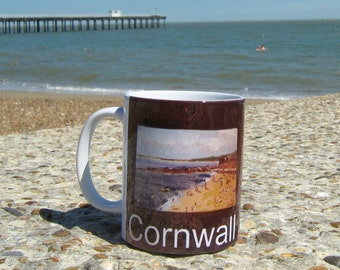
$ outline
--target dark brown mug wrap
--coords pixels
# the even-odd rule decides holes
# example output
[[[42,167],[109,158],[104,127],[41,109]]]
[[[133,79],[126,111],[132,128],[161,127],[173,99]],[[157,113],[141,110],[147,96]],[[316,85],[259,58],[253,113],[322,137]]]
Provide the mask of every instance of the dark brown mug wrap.
[[[241,184],[242,150],[243,146],[244,100],[218,101],[177,101],[144,99],[131,96],[129,101],[128,124],[128,144],[127,173],[126,230],[127,242],[135,247],[153,252],[185,255],[215,252],[236,243],[239,226],[239,215]],[[236,174],[236,204],[230,207],[207,212],[182,212],[160,211],[139,205],[135,197],[137,133],[139,126],[154,128],[177,130],[222,130],[237,129]]]

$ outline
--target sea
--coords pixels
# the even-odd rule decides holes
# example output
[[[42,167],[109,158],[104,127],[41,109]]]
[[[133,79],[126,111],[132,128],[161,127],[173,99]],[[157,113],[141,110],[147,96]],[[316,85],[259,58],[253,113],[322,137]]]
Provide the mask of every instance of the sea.
[[[0,91],[17,91],[45,93],[99,95],[121,95],[128,90],[170,90],[213,91],[237,94],[250,98],[279,99],[289,99],[340,92],[340,20],[321,20],[319,21],[282,21],[248,22],[166,23],[166,27],[143,29],[115,29],[109,30],[48,33],[0,34]],[[262,52],[255,49],[261,44],[268,49]]]

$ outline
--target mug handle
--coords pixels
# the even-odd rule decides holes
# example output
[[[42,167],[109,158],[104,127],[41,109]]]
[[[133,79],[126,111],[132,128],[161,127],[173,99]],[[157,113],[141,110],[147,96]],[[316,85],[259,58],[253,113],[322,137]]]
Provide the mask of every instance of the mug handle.
[[[88,201],[92,205],[96,208],[105,212],[112,213],[122,213],[122,200],[114,201],[108,200],[103,197],[97,192],[93,182],[90,170],[89,155],[90,148],[92,137],[97,125],[102,119],[107,118],[111,118],[123,121],[124,113],[124,107],[109,107],[101,109],[94,113],[89,117],[82,130],[80,136],[77,149],[77,155],[76,162],[78,181],[82,192],[84,196]]]

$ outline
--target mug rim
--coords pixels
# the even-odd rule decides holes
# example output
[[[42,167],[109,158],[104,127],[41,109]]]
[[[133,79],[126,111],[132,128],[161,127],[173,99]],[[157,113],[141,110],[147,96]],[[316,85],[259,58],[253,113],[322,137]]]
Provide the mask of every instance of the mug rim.
[[[129,97],[140,99],[152,100],[173,101],[178,101],[209,102],[217,102],[226,101],[230,102],[235,101],[244,101],[245,97],[239,95],[227,93],[219,92],[200,91],[200,90],[196,91],[192,90],[131,90],[124,93],[125,98],[131,98]]]

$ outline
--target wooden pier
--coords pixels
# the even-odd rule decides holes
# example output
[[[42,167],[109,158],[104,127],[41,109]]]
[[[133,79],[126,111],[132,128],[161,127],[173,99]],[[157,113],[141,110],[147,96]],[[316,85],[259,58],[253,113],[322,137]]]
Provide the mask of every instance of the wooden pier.
[[[131,29],[154,28],[165,27],[166,16],[154,15],[131,15],[111,16],[103,15],[105,16],[96,15],[90,16],[74,15],[76,16],[67,15],[65,16],[18,16],[14,17],[0,16],[0,34],[25,33],[57,32],[80,31],[106,30],[123,29]]]

